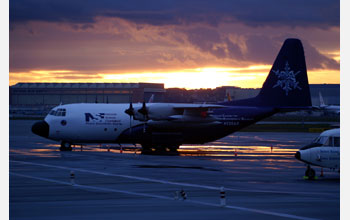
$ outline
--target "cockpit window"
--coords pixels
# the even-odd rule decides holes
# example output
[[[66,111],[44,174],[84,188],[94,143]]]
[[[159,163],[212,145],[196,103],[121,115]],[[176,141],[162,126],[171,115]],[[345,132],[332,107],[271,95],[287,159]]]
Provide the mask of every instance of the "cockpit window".
[[[51,110],[49,113],[49,115],[58,116],[66,116],[66,109],[60,108],[56,109],[58,110]]]
[[[317,138],[314,140],[314,143],[318,143],[324,145],[326,145],[326,141],[327,142],[329,137],[327,136],[321,136]]]
[[[323,145],[328,146],[332,146],[332,137],[330,137],[328,138],[327,136],[326,140]]]
[[[325,146],[334,146],[339,147],[340,145],[340,137],[332,137],[326,136],[323,136],[316,138],[313,143],[316,143],[321,144]]]

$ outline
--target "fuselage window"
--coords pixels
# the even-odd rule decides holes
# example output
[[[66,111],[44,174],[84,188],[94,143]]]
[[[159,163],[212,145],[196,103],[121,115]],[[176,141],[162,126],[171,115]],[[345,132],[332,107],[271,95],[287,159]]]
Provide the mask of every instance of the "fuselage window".
[[[336,147],[340,147],[340,137],[334,137],[334,146]]]

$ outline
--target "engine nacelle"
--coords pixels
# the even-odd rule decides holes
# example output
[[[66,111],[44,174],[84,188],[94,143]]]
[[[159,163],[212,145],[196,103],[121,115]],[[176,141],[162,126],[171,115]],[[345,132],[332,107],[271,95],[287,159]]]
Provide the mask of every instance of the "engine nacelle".
[[[134,119],[142,121],[155,120],[155,121],[162,120],[168,120],[170,116],[177,114],[179,113],[175,110],[174,109],[172,105],[164,103],[153,103],[146,105],[147,113],[148,114],[143,114],[138,111],[142,108],[135,108],[134,113]]]
[[[161,120],[168,120],[170,116],[177,114],[179,114],[179,112],[175,110],[174,109],[172,105],[168,104],[166,104],[154,103],[148,107],[149,113],[148,111],[148,116],[150,120],[156,120],[154,121]]]

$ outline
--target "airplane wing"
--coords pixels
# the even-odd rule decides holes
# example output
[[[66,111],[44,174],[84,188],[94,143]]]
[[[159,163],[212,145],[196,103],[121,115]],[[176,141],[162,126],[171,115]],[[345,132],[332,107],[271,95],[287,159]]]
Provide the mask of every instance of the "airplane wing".
[[[227,107],[222,105],[206,104],[189,104],[167,103],[150,103],[148,106],[144,103],[144,111],[140,112],[140,110],[135,109],[134,114],[134,119],[139,120],[151,119],[152,120],[174,120],[174,119],[178,120],[181,114],[182,120],[186,120],[190,115],[192,120],[195,116],[199,120],[202,118],[206,118],[210,113],[210,109],[224,108]]]
[[[182,112],[182,117],[181,115],[182,120],[190,120],[201,121],[201,119],[207,118],[210,113],[210,109],[225,108],[225,106],[219,105],[206,105],[208,104],[200,105],[193,104],[190,106],[176,106],[172,107],[177,111]],[[178,119],[178,115],[174,115],[169,117],[173,119]]]
[[[199,104],[192,104],[190,105],[177,105],[173,107],[174,109],[174,110],[183,112],[183,115],[186,116],[199,116],[203,118],[207,117],[210,109],[226,108],[225,107],[227,106],[217,105]]]
[[[201,111],[210,109],[223,108],[228,107],[226,106],[221,105],[199,104],[174,104],[173,108],[176,110],[182,110],[180,109],[187,110],[196,110]]]

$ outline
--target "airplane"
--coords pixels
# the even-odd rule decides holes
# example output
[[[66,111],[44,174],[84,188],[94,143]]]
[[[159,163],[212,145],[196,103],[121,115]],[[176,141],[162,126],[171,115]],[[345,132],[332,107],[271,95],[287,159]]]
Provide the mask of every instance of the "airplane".
[[[131,103],[118,104],[88,103],[68,104],[54,107],[43,120],[32,125],[32,132],[42,137],[61,142],[60,151],[72,150],[71,144],[104,143],[131,144],[140,144],[144,153],[153,151],[160,152],[168,151],[176,153],[181,144],[202,144],[217,140],[276,113],[312,109],[310,93],[305,60],[303,47],[300,39],[286,39],[281,48],[267,77],[259,94],[255,97],[246,99],[227,101],[215,104],[192,104],[170,103],[144,103],[135,104]]]
[[[320,105],[313,108],[317,108],[316,109],[324,111],[325,114],[334,114],[339,115],[340,113],[340,106],[336,105],[326,105],[323,98],[321,94],[321,92],[319,92],[319,95]]]
[[[305,172],[305,177],[310,180],[315,179],[315,170],[311,168],[311,165],[327,168],[340,171],[340,130],[338,127],[337,129],[333,129],[322,132],[312,143],[301,148],[295,153],[295,158],[307,164],[307,169]]]

